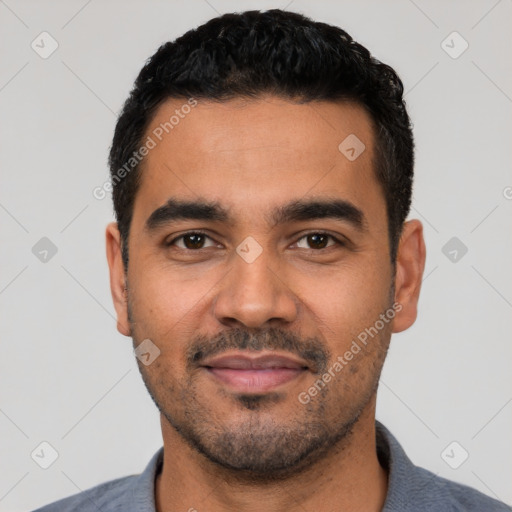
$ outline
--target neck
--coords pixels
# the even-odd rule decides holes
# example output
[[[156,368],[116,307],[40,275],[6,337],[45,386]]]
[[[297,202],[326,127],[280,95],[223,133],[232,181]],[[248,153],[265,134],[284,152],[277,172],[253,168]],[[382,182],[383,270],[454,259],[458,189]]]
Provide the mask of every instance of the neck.
[[[164,456],[163,469],[156,479],[155,488],[156,508],[157,512],[199,511],[220,512],[265,510],[269,512],[297,512],[307,510],[321,510],[378,512],[382,510],[387,492],[387,473],[380,465],[377,457],[375,429],[375,395],[354,426],[351,433],[334,446],[326,456],[298,474],[285,480],[260,482],[241,479],[232,471],[219,467],[191,448],[169,424],[165,418],[161,417],[164,446]]]

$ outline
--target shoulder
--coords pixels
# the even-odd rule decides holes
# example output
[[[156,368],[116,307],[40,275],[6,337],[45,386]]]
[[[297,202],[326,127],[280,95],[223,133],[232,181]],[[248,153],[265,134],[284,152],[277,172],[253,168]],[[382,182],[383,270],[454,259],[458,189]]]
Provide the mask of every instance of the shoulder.
[[[163,446],[153,456],[141,474],[122,477],[117,479],[102,483],[96,486],[42,507],[33,512],[69,512],[73,511],[88,512],[136,512],[155,512],[155,499],[154,494],[155,478],[161,470],[163,459]]]
[[[428,470],[414,465],[398,442],[386,427],[377,421],[376,427],[378,456],[381,464],[388,469],[389,478],[388,483],[388,492],[383,512],[511,512],[512,508],[470,487],[441,477]]]
[[[128,476],[100,484],[89,489],[49,504],[38,509],[34,512],[68,512],[79,510],[82,512],[96,512],[99,510],[106,512],[115,511],[121,511],[126,503],[126,496],[132,487],[133,480],[138,476]]]
[[[492,498],[468,486],[440,477],[429,471],[423,468],[415,467],[416,479],[417,484],[416,495],[413,499],[414,510],[422,510],[436,512],[446,511],[453,512],[511,512],[512,508],[503,503]],[[419,503],[424,503],[424,508],[420,505],[417,509]]]

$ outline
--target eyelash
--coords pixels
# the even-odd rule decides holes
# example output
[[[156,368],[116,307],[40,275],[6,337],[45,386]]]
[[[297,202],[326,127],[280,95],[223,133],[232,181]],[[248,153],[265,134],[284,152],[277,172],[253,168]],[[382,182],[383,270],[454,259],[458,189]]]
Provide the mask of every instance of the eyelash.
[[[312,231],[305,234],[298,239],[297,242],[311,235],[319,235],[326,236],[333,240],[335,244],[341,247],[345,247],[347,244],[338,238],[327,232],[321,231]],[[212,239],[206,232],[199,230],[187,232],[175,238],[170,241],[165,243],[165,247],[170,247],[174,245],[176,241],[177,241],[191,235],[199,235]],[[205,248],[196,249],[178,248],[185,251],[198,252]],[[319,252],[326,249],[333,247],[332,245],[327,247],[319,249],[315,249],[311,248],[310,251]]]

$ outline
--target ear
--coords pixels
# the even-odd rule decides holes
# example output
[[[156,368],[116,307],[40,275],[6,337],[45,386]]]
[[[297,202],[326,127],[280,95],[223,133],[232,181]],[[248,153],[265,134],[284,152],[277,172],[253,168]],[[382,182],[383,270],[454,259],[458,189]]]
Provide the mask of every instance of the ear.
[[[419,220],[412,220],[405,223],[402,232],[399,244],[396,264],[395,287],[395,300],[401,307],[397,307],[397,313],[394,319],[393,326],[393,332],[397,333],[405,330],[413,324],[417,316],[417,307],[425,264],[426,254],[426,250],[423,235],[423,226]]]
[[[131,331],[128,319],[128,308],[125,271],[122,259],[121,242],[120,234],[117,223],[113,222],[107,225],[106,232],[106,251],[110,274],[110,287],[114,305],[117,315],[117,328],[120,333],[126,336],[131,336]]]

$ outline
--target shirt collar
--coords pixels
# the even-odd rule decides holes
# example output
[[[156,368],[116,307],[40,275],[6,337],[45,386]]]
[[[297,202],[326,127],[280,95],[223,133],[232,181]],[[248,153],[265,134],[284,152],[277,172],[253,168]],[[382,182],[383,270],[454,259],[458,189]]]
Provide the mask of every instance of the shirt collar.
[[[162,446],[152,457],[145,469],[134,481],[131,491],[131,495],[128,499],[127,510],[133,510],[133,512],[156,512],[155,497],[155,483],[157,475],[162,471],[164,447]]]
[[[376,436],[377,452],[380,463],[388,472],[388,488],[386,498],[382,512],[393,512],[399,510],[411,510],[417,493],[429,485],[432,478],[436,478],[435,474],[424,471],[423,475],[419,469],[409,458],[402,447],[397,440],[384,425],[376,420]]]

